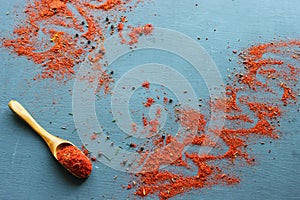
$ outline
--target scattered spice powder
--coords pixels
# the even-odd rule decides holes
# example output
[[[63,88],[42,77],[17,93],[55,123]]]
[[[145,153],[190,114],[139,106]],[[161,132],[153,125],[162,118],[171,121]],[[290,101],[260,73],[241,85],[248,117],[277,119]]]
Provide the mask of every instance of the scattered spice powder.
[[[151,88],[150,87],[150,83],[148,81],[144,81],[142,84],[142,88],[143,87],[147,89]]]
[[[209,103],[210,108],[217,110],[225,107],[227,124],[220,130],[207,130],[206,116],[198,111],[188,108],[175,108],[179,124],[184,128],[183,132],[176,135],[158,135],[152,137],[153,151],[146,149],[140,152],[141,156],[140,163],[144,163],[141,172],[136,174],[137,180],[135,185],[128,184],[127,189],[135,188],[135,194],[143,197],[151,195],[158,195],[160,199],[167,199],[194,189],[208,188],[214,185],[221,184],[232,185],[240,182],[240,178],[233,172],[227,172],[221,161],[227,160],[231,169],[238,162],[244,162],[248,165],[255,163],[255,158],[250,157],[247,147],[252,136],[268,137],[272,139],[278,139],[278,131],[271,121],[280,118],[286,106],[297,104],[297,96],[295,88],[300,72],[298,65],[300,57],[295,48],[300,48],[300,41],[296,40],[273,42],[255,45],[238,54],[245,69],[235,75],[233,79],[229,81],[226,90],[226,99],[218,99]],[[148,24],[137,27],[127,26],[130,31],[127,36],[129,41],[123,34],[127,20],[123,15],[118,22],[118,17],[114,16],[111,22],[105,13],[112,11],[124,12],[131,11],[134,6],[128,4],[132,1],[112,0],[100,1],[96,4],[78,0],[29,0],[25,9],[26,18],[20,25],[16,27],[11,38],[1,38],[2,46],[10,50],[20,56],[24,56],[36,64],[42,67],[42,71],[34,78],[53,78],[60,80],[71,79],[76,72],[75,66],[83,61],[87,53],[96,51],[95,46],[103,43],[106,34],[103,30],[109,26],[111,30],[108,34],[114,34],[111,23],[115,23],[121,42],[130,45],[136,44],[140,36],[151,34],[153,30],[152,24]],[[61,164],[79,177],[84,178],[88,177],[92,169],[91,161],[77,148],[72,146],[66,146],[57,152],[57,157]],[[227,150],[219,154],[200,154],[196,152],[185,152],[186,146],[219,148]],[[100,76],[99,81],[99,88],[103,88],[108,94],[109,88],[109,83],[113,82],[110,75],[105,72],[101,66],[97,66]],[[191,170],[196,166],[197,172],[194,176],[161,168],[166,165],[176,166],[186,170]],[[153,133],[157,133],[159,124],[157,120],[150,120],[143,116],[144,129],[149,128]],[[279,99],[261,99],[254,97],[263,94],[282,94]],[[95,57],[89,57],[90,61],[95,63],[104,57],[105,51],[104,46]],[[218,144],[207,135],[208,132],[213,132],[221,138],[223,145]],[[53,25],[60,26],[69,30],[65,31],[52,29]],[[141,86],[150,89],[150,83],[146,80]],[[76,16],[73,11],[68,8],[70,4],[80,16]],[[237,54],[238,50],[234,50],[232,54]],[[83,152],[88,155],[86,148]],[[271,54],[276,56],[267,57]],[[95,15],[100,12],[100,16]],[[41,36],[45,38],[41,41]],[[133,129],[137,126],[133,125]]]
[[[149,97],[148,99],[147,97],[147,100],[144,104],[145,107],[150,107],[156,102],[153,98]]]
[[[137,124],[136,123],[132,123],[131,126],[133,133],[136,133],[137,131]]]
[[[147,127],[149,122],[148,123],[148,118],[143,116],[142,119],[144,128],[145,127]]]
[[[279,138],[277,129],[272,121],[276,121],[283,116],[282,114],[287,105],[295,105],[297,102],[297,96],[294,89],[297,83],[300,72],[298,64],[300,59],[296,48],[300,48],[300,41],[291,40],[293,41],[281,41],[255,45],[243,51],[239,55],[245,68],[235,74],[233,79],[228,80],[226,91],[226,99],[218,99],[214,100],[209,103],[211,110],[218,110],[225,107],[225,117],[226,121],[225,126],[220,129],[216,127],[214,130],[207,130],[206,116],[198,111],[188,108],[175,108],[175,112],[177,116],[177,122],[184,128],[184,132],[179,133],[175,136],[169,135],[163,138],[159,135],[152,138],[152,147],[151,152],[146,149],[141,153],[140,163],[144,163],[141,171],[136,174],[137,179],[137,183],[135,194],[141,197],[145,197],[151,195],[156,195],[161,199],[167,199],[194,189],[208,188],[218,184],[233,185],[239,183],[241,179],[234,171],[242,164],[248,166],[255,164],[255,158],[251,157],[247,148],[251,141],[255,140],[255,136],[266,137],[270,139],[275,139]],[[200,147],[209,147],[222,150],[221,153],[213,153],[205,154],[197,152],[185,152],[185,148],[189,146]],[[190,170],[197,168],[197,173],[194,175],[163,169],[165,165],[177,166],[181,169]],[[213,132],[221,138],[221,141],[213,141],[207,132]],[[224,160],[229,161],[228,166],[224,165]],[[270,54],[276,55],[276,59],[272,56]],[[263,79],[257,76],[262,76],[266,79]],[[279,93],[283,93],[278,99]]]
[[[156,110],[155,116],[158,118],[162,117],[161,116],[161,108],[158,107]]]
[[[153,119],[151,120],[150,120],[148,124],[149,128],[149,132],[152,133],[156,133],[158,131],[160,124],[158,120],[159,119]]]
[[[93,140],[97,139],[98,134],[97,133],[93,133],[91,136],[91,140]]]
[[[163,100],[164,104],[170,103],[169,102],[169,101],[168,97],[164,97]]]
[[[90,156],[90,152],[88,151],[84,145],[81,146],[82,151],[84,154],[85,155],[88,157]]]
[[[71,145],[69,145],[62,147],[57,153],[57,160],[69,171],[77,177],[82,178],[88,178],[92,170],[92,166],[91,162],[87,156],[81,151],[76,147]]]
[[[148,35],[152,33],[153,29],[152,25],[150,24],[146,24],[146,25],[138,27],[128,27],[132,30],[128,33],[129,38],[130,36],[130,41],[127,43],[130,45],[132,45],[138,42],[139,37],[143,35]]]
[[[100,46],[103,42],[108,34],[104,31],[107,25],[111,23],[116,23],[118,18],[118,14],[130,11],[142,1],[138,0],[110,0],[94,2],[88,2],[81,0],[26,0],[27,4],[24,12],[26,17],[14,30],[12,36],[1,39],[2,44],[1,46],[9,49],[14,53],[20,56],[24,56],[41,67],[42,71],[33,79],[42,78],[54,78],[58,80],[67,80],[73,77],[75,73],[75,68],[77,64],[81,63],[89,52],[94,52],[99,50],[94,46]],[[131,41],[127,42],[132,44],[137,42],[139,33],[146,35],[150,34],[153,28],[151,24],[147,24],[137,28],[130,26],[130,35]],[[124,30],[124,24],[127,20],[126,16],[122,16],[117,28],[120,32]],[[108,18],[102,16],[113,15],[111,22]],[[94,63],[104,56],[100,54],[98,59],[94,59]],[[54,25],[61,28],[53,29]]]

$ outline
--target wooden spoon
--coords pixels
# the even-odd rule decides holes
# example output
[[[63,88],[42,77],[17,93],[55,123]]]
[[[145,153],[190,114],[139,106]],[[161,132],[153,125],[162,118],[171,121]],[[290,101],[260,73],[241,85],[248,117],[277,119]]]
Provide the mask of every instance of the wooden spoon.
[[[29,113],[20,103],[14,100],[11,100],[8,105],[10,109],[26,122],[28,124],[40,135],[47,144],[51,152],[57,161],[57,152],[62,148],[70,145],[75,146],[75,145],[68,141],[52,135],[53,134],[48,133],[45,129],[40,126]],[[83,178],[75,174],[63,165],[65,168],[75,176],[79,178]]]

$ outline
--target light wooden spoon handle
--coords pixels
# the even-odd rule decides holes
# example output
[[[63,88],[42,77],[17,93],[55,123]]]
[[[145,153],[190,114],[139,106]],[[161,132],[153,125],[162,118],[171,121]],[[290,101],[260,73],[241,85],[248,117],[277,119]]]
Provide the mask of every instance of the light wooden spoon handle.
[[[33,118],[30,114],[21,104],[14,100],[11,100],[8,105],[10,109],[26,122],[28,124],[44,139],[46,139],[48,136],[49,138],[49,133],[38,124]]]
[[[10,109],[26,122],[28,124],[42,137],[45,142],[46,142],[55,158],[56,158],[56,150],[57,146],[63,143],[71,143],[67,141],[52,135],[53,134],[48,133],[45,129],[40,126],[25,108],[18,102],[14,100],[11,100],[8,105]]]

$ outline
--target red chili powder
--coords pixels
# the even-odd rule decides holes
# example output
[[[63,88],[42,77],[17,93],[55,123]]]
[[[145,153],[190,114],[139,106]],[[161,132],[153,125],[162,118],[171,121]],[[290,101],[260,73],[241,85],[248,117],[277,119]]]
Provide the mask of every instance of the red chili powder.
[[[92,166],[91,162],[88,157],[83,154],[77,147],[70,145],[61,148],[57,153],[57,160],[69,171],[77,177],[82,178],[88,178],[92,170]]]
[[[118,14],[130,11],[140,3],[140,0],[133,1],[111,0],[92,2],[89,3],[81,0],[27,0],[27,5],[24,12],[26,17],[15,29],[10,39],[8,38],[1,38],[2,46],[9,49],[14,53],[20,56],[25,56],[36,64],[41,66],[42,71],[33,79],[40,78],[54,78],[58,80],[63,80],[72,78],[75,72],[75,66],[83,61],[88,53],[96,51],[98,45],[103,43],[107,34],[104,30],[110,24],[117,23]],[[150,33],[152,29],[152,25],[146,25],[142,28],[142,32],[145,36]],[[122,15],[121,22],[123,25],[127,22],[126,17]],[[130,27],[134,33],[141,29],[139,26],[137,29]],[[102,16],[112,15],[111,20]],[[138,36],[134,36],[134,42],[137,42]],[[63,28],[53,29],[53,25]],[[103,55],[94,60],[96,63]],[[71,10],[70,7],[74,8],[75,11]],[[76,16],[78,12],[80,16]]]
[[[97,139],[98,135],[97,133],[93,133],[91,136],[91,140],[93,140]]]
[[[163,100],[163,101],[165,104],[169,103],[169,101],[168,97],[164,97]]]
[[[153,98],[149,97],[148,99],[147,97],[147,100],[144,104],[145,107],[150,107],[156,102]]]
[[[157,117],[148,121],[148,118],[144,116],[144,114],[143,113],[142,121],[144,129],[144,133],[148,133],[147,137],[152,137],[154,133],[157,133],[159,129],[160,125],[160,123],[158,119],[161,117],[161,109],[157,107],[155,115]],[[135,132],[136,132],[136,127],[133,127],[132,125],[132,131]]]
[[[143,35],[148,35],[152,33],[153,31],[153,27],[151,24],[147,24],[143,26],[136,27],[128,26],[130,32],[127,33],[127,35],[129,38],[129,40],[126,40],[123,34],[124,27],[124,23],[122,22],[120,22],[117,27],[118,33],[119,31],[119,36],[121,40],[121,43],[126,44],[132,45],[138,42],[139,37]]]
[[[132,129],[132,132],[135,133],[137,132],[137,124],[136,123],[132,123],[131,125]]]
[[[155,116],[158,118],[162,117],[161,116],[161,109],[158,107],[156,110]]]
[[[250,156],[248,147],[251,141],[257,139],[257,136],[272,139],[278,139],[278,131],[273,122],[281,119],[284,108],[288,105],[293,105],[297,103],[297,98],[294,88],[297,83],[300,72],[298,64],[300,59],[295,49],[300,47],[300,42],[294,40],[290,41],[281,41],[255,45],[239,54],[245,69],[240,72],[236,73],[233,79],[229,80],[226,89],[226,99],[217,99],[210,102],[209,105],[212,110],[218,110],[226,107],[225,116],[226,122],[224,128],[216,127],[211,130],[207,130],[206,118],[208,117],[196,110],[185,108],[175,108],[178,123],[184,128],[183,132],[179,133],[175,136],[169,135],[165,137],[158,135],[152,138],[152,147],[151,151],[145,150],[141,155],[140,163],[144,163],[141,172],[136,174],[138,185],[137,184],[135,194],[142,197],[152,195],[156,195],[161,199],[167,199],[194,189],[208,188],[218,184],[232,185],[240,182],[240,178],[235,172],[241,164],[248,166],[255,164],[255,158]],[[184,149],[189,146],[208,147],[222,150],[221,153],[200,154],[199,152],[185,152]],[[197,168],[197,173],[193,175],[169,170],[162,168],[167,165],[176,166],[181,169],[190,170]],[[207,132],[212,132],[219,136],[222,141],[212,141]],[[276,59],[271,55],[276,55]],[[227,167],[224,163],[228,163]]]
[[[130,36],[130,41],[127,43],[130,45],[132,45],[138,42],[139,37],[143,35],[147,35],[151,34],[153,30],[153,26],[150,24],[146,24],[146,25],[138,27],[128,27],[132,30],[128,33],[129,38]]]
[[[147,127],[149,123],[148,120],[148,118],[143,116],[142,119],[144,128],[145,127]]]
[[[151,88],[150,87],[150,83],[148,81],[144,81],[142,84],[142,88],[143,87],[147,89]]]
[[[226,99],[218,99],[209,103],[210,108],[216,110],[226,108],[226,125],[221,129],[207,130],[206,116],[198,111],[187,108],[176,110],[178,117],[178,123],[185,129],[176,136],[169,135],[165,136],[157,135],[152,137],[153,151],[146,150],[141,153],[140,163],[144,163],[142,171],[136,175],[138,184],[134,186],[136,190],[135,194],[142,197],[150,195],[158,195],[160,199],[167,199],[194,189],[208,188],[214,185],[221,184],[229,185],[240,183],[240,178],[233,172],[228,172],[223,162],[229,161],[227,168],[235,167],[242,162],[252,166],[255,160],[250,156],[247,148],[249,141],[255,139],[255,136],[266,137],[273,139],[278,138],[278,130],[271,122],[281,117],[285,106],[296,104],[297,98],[295,87],[300,73],[299,64],[300,55],[293,50],[300,47],[300,40],[290,40],[254,45],[239,54],[242,64],[245,69],[235,74],[234,78],[228,82],[226,90]],[[127,36],[128,42],[123,35],[127,20],[122,17],[117,21],[118,17],[114,15],[112,21],[105,18],[109,11],[125,12],[131,10],[134,6],[125,7],[132,1],[110,0],[89,3],[78,0],[29,0],[25,10],[26,18],[14,31],[11,39],[2,39],[2,46],[9,49],[20,56],[24,56],[42,67],[42,71],[36,78],[54,78],[61,80],[71,78],[76,71],[75,66],[83,60],[87,53],[95,51],[95,46],[100,44],[106,39],[104,30],[114,22],[122,43],[132,45],[136,43],[141,35],[150,35],[154,28],[149,24],[137,27],[127,26],[130,31]],[[87,178],[92,169],[91,163],[79,149],[68,146],[59,151],[57,155],[59,161],[68,169],[82,178]],[[211,147],[226,151],[219,154],[200,154],[196,152],[185,152],[185,148],[189,146],[200,147]],[[99,75],[99,87],[109,92],[109,84],[113,79],[98,65]],[[193,175],[162,169],[166,164],[192,171],[193,167],[197,167],[197,173]],[[157,131],[158,123],[153,120],[148,121],[147,117],[143,117],[144,128],[153,128],[153,132]],[[106,49],[102,49],[95,57],[89,57],[90,61],[95,63],[103,58]],[[221,138],[221,144],[215,142],[206,134],[211,131]],[[278,94],[280,98],[267,99],[258,98],[254,96],[263,96]],[[73,31],[52,30],[53,24]],[[70,4],[81,17],[76,17],[69,8]],[[146,81],[141,85],[149,90],[150,83]],[[95,15],[101,11],[100,16]],[[41,41],[40,36],[45,38]],[[114,32],[109,30],[109,34]]]
[[[160,124],[158,120],[159,119],[152,119],[154,120],[150,120],[148,126],[149,124],[149,128],[151,129],[149,129],[150,133],[156,133],[158,131]]]

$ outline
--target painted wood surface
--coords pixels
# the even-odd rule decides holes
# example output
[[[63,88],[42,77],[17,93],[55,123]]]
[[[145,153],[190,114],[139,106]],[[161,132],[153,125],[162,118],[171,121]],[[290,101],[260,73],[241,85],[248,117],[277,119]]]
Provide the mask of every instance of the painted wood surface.
[[[51,80],[33,81],[32,77],[40,71],[39,67],[26,59],[9,53],[6,49],[0,48],[1,82],[0,111],[1,132],[0,137],[0,199],[133,199],[138,198],[132,195],[133,191],[121,188],[130,182],[130,175],[113,169],[99,162],[95,163],[91,177],[85,181],[80,181],[68,174],[63,169],[52,157],[47,147],[39,137],[25,124],[12,114],[7,105],[10,99],[16,99],[29,109],[38,122],[50,132],[71,141],[77,145],[81,145],[81,141],[75,130],[74,117],[68,114],[72,112],[72,96],[73,80],[63,84]],[[127,14],[132,24],[139,24],[150,23],[157,27],[167,28],[178,31],[187,35],[203,46],[215,62],[221,74],[226,77],[228,68],[239,67],[237,63],[238,57],[232,54],[232,50],[241,50],[257,43],[283,39],[295,38],[299,39],[300,29],[300,1],[296,0],[283,1],[277,0],[213,0],[209,1],[199,0],[174,1],[168,0],[159,1],[155,0],[138,8],[132,13]],[[232,187],[219,186],[208,189],[193,191],[182,196],[178,196],[173,199],[246,199],[250,200],[259,199],[288,199],[292,200],[300,199],[300,150],[299,113],[291,111],[289,115],[290,120],[282,122],[281,130],[283,134],[281,139],[264,145],[256,145],[253,151],[258,160],[258,165],[243,169],[242,176],[242,181],[239,185]],[[25,4],[25,0],[1,1],[0,14],[0,26],[2,35],[7,35],[12,32],[16,19],[14,11],[21,11]],[[121,61],[123,65],[131,65],[128,61]],[[198,78],[191,75],[191,80]],[[114,180],[115,175],[119,177]],[[153,197],[148,199],[157,199]],[[271,148],[272,152],[268,153]]]

